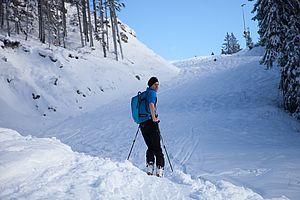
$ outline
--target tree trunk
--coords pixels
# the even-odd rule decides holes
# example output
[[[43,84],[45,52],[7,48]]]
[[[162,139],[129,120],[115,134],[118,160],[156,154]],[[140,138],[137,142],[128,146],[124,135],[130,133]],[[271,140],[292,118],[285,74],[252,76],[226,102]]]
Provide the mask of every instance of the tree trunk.
[[[6,16],[7,28],[7,32],[8,36],[10,36],[10,32],[9,17],[9,9],[8,2],[6,2]]]
[[[114,14],[113,15],[114,11],[113,12],[114,8],[114,0],[109,0],[110,17],[111,19],[111,25],[113,40],[114,47],[114,51],[116,58],[117,62],[118,61],[118,57],[117,42],[116,29],[115,25]]]
[[[119,44],[121,56],[122,59],[124,59],[123,55],[123,51],[122,48],[120,35],[119,30],[117,17],[116,12],[115,6],[113,3],[113,18],[115,26],[116,36],[117,34],[117,40]]]
[[[58,1],[60,0],[55,0],[55,4],[57,5],[55,8],[56,15],[57,17],[60,16],[59,14],[63,15],[62,14],[60,5],[59,7],[59,2]],[[58,25],[57,30],[57,35],[58,45],[61,46],[61,37],[60,32],[60,28]]]
[[[83,17],[82,15],[83,19],[82,18],[83,23],[82,21],[83,27],[83,32],[85,37],[85,41],[86,43],[89,42],[88,34],[88,30],[86,10],[86,0],[82,0],[82,13]]]
[[[42,0],[38,0],[38,11],[39,27],[39,37],[41,42],[44,43],[45,43],[45,32],[44,28],[43,15],[43,9],[42,9],[43,7]]]
[[[105,14],[106,26],[106,30],[105,34],[106,32],[106,37],[107,41],[106,42],[107,49],[109,52],[109,39],[108,30],[109,32],[108,27],[108,13],[107,4],[107,0],[105,0],[104,3],[105,7],[104,5],[105,10]]]
[[[29,32],[28,34],[29,30],[29,18],[28,14],[26,14],[26,30],[25,37],[26,35],[25,40],[27,40],[28,36]],[[26,13],[28,13],[28,9],[29,11],[28,7],[29,7],[27,3],[26,8]]]
[[[87,4],[88,16],[88,24],[90,39],[90,47],[94,46],[93,43],[93,34],[92,29],[91,16],[89,2],[89,0],[87,0]]]
[[[108,57],[106,55],[106,44],[105,40],[104,25],[104,17],[103,2],[102,0],[99,1],[100,16],[100,20],[101,28],[100,26],[101,32],[101,45],[102,43],[104,57]]]
[[[61,10],[62,14],[63,28],[63,47],[66,48],[65,39],[67,36],[66,20],[66,11],[65,4],[65,0],[62,0]]]
[[[3,4],[3,0],[0,0],[0,26],[2,30],[4,26],[4,11]]]
[[[19,19],[20,21],[18,14],[18,5],[14,5],[13,9],[14,13],[15,28],[16,35],[17,33],[18,35],[20,31],[18,30],[20,30],[19,23],[20,25]]]
[[[52,43],[51,38],[52,33],[51,26],[53,23],[51,19],[50,9],[49,4],[48,2],[45,2],[46,10],[48,21],[47,27],[48,31],[48,37],[49,49],[51,46],[51,41]],[[53,4],[53,0],[52,1],[52,6]]]
[[[80,16],[79,5],[80,4],[76,3],[78,17],[80,32],[80,34],[82,47],[84,47],[84,41],[82,33],[82,28]]]
[[[93,0],[93,7],[94,13],[93,11],[94,16],[95,30],[95,32],[98,32],[97,22],[97,18],[96,5],[96,0]]]

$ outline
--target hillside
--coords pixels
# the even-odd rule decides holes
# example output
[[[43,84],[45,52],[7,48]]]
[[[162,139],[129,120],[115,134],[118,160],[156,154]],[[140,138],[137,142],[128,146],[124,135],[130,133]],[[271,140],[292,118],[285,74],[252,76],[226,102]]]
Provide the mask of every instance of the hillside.
[[[133,35],[128,33],[128,43],[123,43],[124,59],[119,61],[115,61],[113,53],[108,53],[108,58],[104,58],[99,44],[94,48],[87,47],[83,48],[66,49],[53,46],[50,49],[46,43],[44,45],[32,38],[28,42],[17,36],[5,39],[13,41],[19,41],[21,45],[17,48],[12,48],[5,46],[0,40],[0,44],[3,48],[0,49],[0,88],[1,93],[0,102],[0,112],[2,124],[8,127],[13,127],[19,130],[25,130],[32,120],[38,121],[37,126],[44,124],[44,121],[50,121],[74,116],[94,109],[115,99],[134,94],[138,90],[145,89],[145,83],[149,77],[154,75],[159,76],[162,81],[166,81],[178,74],[179,70],[174,66],[164,60],[144,45]],[[123,24],[123,29],[128,32],[133,31],[128,27]],[[74,41],[79,38],[74,36]],[[6,38],[2,37],[2,41]]]
[[[120,85],[110,93],[105,90],[102,94],[108,98],[99,98],[97,106],[88,104],[96,99],[97,93],[85,98],[75,91],[68,93],[58,89],[58,95],[70,100],[78,96],[85,100],[83,105],[90,106],[84,111],[73,115],[71,105],[67,113],[51,112],[45,116],[35,110],[21,118],[12,110],[13,106],[1,105],[0,126],[17,130],[26,137],[7,129],[1,129],[1,163],[5,164],[0,170],[14,172],[0,177],[1,183],[10,183],[2,186],[3,199],[16,198],[25,194],[31,199],[54,197],[96,199],[104,197],[115,199],[232,199],[290,199],[295,200],[300,198],[299,188],[300,176],[300,160],[298,154],[300,147],[299,123],[280,108],[280,95],[277,91],[279,77],[278,68],[266,70],[259,63],[261,49],[255,49],[228,56],[210,56],[193,58],[172,63],[181,70],[169,65],[157,74],[160,81],[158,107],[162,135],[175,170],[172,175],[167,162],[164,180],[146,176],[143,172],[145,165],[145,145],[141,135],[139,134],[129,162],[125,161],[137,127],[132,120],[129,106],[130,98],[137,90],[144,90],[151,67],[132,72],[130,65],[123,64],[122,72],[114,68],[120,64],[112,60],[111,68],[104,70],[105,74],[115,80]],[[83,88],[102,79],[92,75],[97,70],[79,70]],[[13,98],[7,94],[0,98],[10,100],[11,105],[22,107],[32,101],[17,100],[21,104],[13,104]],[[27,170],[24,175],[21,170],[13,170],[12,166],[23,165],[36,171]],[[34,151],[43,152],[54,160],[45,160]],[[73,80],[75,71],[71,74],[64,74],[65,80]],[[139,81],[134,77],[137,73],[144,78]],[[141,66],[147,66],[148,61],[144,59],[145,63],[141,61]],[[24,90],[28,87],[21,85],[19,91]],[[89,61],[93,59],[92,54],[88,54]],[[42,124],[35,123],[42,118]],[[82,191],[89,196],[82,197]],[[126,78],[119,73],[130,75]],[[20,79],[20,83],[29,80]],[[66,104],[57,104],[67,108]],[[124,92],[119,96],[119,89]],[[30,185],[37,186],[30,189]],[[61,144],[59,140],[67,145]]]

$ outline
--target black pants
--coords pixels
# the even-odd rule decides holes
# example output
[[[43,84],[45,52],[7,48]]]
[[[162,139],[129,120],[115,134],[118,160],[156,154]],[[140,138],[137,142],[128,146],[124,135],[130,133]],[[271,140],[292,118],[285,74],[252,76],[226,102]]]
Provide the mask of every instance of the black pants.
[[[146,144],[148,148],[146,152],[146,159],[147,163],[153,162],[154,164],[155,162],[155,156],[156,158],[156,166],[164,167],[165,163],[164,162],[164,157],[160,143],[160,135],[158,123],[153,122],[152,120],[149,120],[141,124],[141,131]]]

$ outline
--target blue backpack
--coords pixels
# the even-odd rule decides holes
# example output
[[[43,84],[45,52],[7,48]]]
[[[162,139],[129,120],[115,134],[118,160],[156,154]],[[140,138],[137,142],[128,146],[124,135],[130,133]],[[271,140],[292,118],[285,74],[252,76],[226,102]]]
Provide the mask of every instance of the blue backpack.
[[[133,120],[138,124],[139,124],[148,120],[151,119],[151,115],[148,100],[148,91],[143,91],[145,92],[138,92],[138,94],[131,99],[131,108]]]

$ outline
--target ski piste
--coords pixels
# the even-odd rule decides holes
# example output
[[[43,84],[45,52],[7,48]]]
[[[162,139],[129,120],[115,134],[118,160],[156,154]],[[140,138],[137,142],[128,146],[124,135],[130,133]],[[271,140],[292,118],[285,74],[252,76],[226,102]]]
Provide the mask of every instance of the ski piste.
[[[256,48],[230,56],[219,55],[193,58],[174,63],[180,71],[176,78],[176,70],[161,63],[153,64],[154,58],[148,53],[143,60],[135,61],[135,66],[100,60],[98,51],[79,54],[85,59],[69,59],[68,54],[73,52],[63,49],[51,52],[33,41],[24,46],[31,51],[2,49],[0,56],[7,58],[8,62],[0,59],[1,77],[0,116],[0,126],[17,130],[22,136],[14,135],[12,130],[3,130],[1,136],[1,152],[1,169],[0,178],[1,190],[0,195],[6,194],[5,199],[19,199],[26,195],[30,200],[39,194],[40,198],[61,199],[71,197],[86,199],[79,195],[86,194],[96,199],[100,195],[109,200],[114,195],[121,199],[129,196],[138,199],[154,195],[166,199],[174,199],[178,198],[171,191],[178,191],[178,197],[185,199],[193,198],[198,199],[243,199],[254,197],[251,199],[299,199],[300,162],[298,153],[300,150],[299,123],[279,108],[278,91],[279,69],[275,67],[267,71],[258,63],[261,56],[261,50]],[[145,162],[145,146],[142,137],[138,136],[129,162],[124,162],[136,131],[136,126],[130,117],[129,100],[137,91],[145,89],[145,80],[158,70],[161,83],[158,108],[161,120],[160,127],[172,164],[176,166],[171,176],[166,162],[164,178],[154,181],[144,172]],[[145,50],[139,45],[139,49],[132,50],[128,54],[135,55]],[[55,55],[58,60],[55,64],[49,59],[49,55]],[[58,87],[53,84],[53,77],[61,77],[58,81]],[[46,59],[39,56],[38,51],[47,52]],[[159,195],[152,187],[160,188],[163,192]],[[32,94],[41,95],[39,99],[32,99]],[[135,78],[136,74],[140,75],[140,81]],[[144,188],[139,187],[147,184],[151,185]],[[152,70],[152,65],[159,66]],[[54,104],[56,113],[51,108]],[[21,186],[14,191],[15,186]]]

